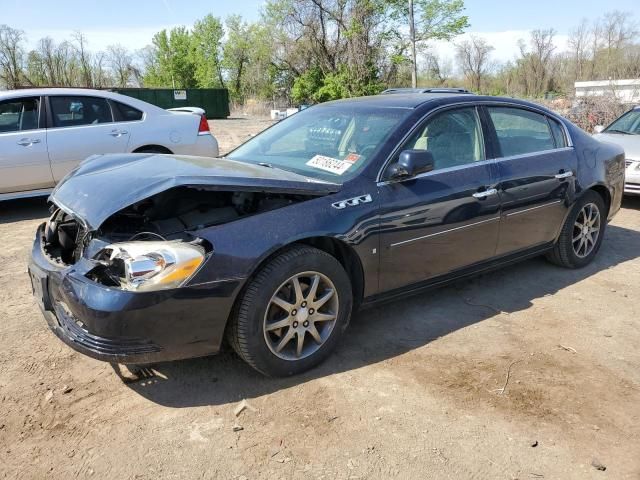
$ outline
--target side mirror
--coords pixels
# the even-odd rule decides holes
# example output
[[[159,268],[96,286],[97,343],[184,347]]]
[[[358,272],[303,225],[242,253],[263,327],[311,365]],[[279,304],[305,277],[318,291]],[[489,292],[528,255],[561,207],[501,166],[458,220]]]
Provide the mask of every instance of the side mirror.
[[[422,173],[428,172],[434,170],[434,161],[432,153],[426,150],[406,150],[401,152],[397,163],[396,163],[390,167],[390,179],[400,179],[413,177]]]
[[[594,133],[598,134],[603,132],[605,128],[605,127],[601,125],[598,125],[594,127]]]

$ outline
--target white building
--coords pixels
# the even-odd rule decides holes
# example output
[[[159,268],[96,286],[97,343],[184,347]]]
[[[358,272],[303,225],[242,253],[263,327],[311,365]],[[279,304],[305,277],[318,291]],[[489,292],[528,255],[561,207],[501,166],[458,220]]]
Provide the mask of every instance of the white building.
[[[640,104],[640,79],[627,79],[625,80],[584,81],[574,83],[576,96],[577,97],[613,95],[622,103],[627,104]]]

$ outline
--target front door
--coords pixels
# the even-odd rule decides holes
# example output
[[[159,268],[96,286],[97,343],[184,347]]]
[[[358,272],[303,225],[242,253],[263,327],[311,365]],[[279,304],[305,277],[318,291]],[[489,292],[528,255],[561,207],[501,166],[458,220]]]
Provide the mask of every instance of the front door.
[[[381,293],[430,279],[488,259],[495,255],[499,226],[499,198],[497,194],[493,162],[486,160],[482,130],[477,109],[473,106],[441,111],[425,121],[399,150],[422,149],[431,151],[434,161],[433,171],[399,181],[387,180],[379,183],[381,248],[380,279],[379,283]]]
[[[0,193],[9,193],[49,188],[54,185],[47,152],[46,130],[39,125],[41,101],[40,97],[28,97],[23,98],[0,101]]]
[[[575,174],[577,166],[577,159],[574,149],[569,146],[564,128],[554,119],[541,113],[514,107],[490,107],[486,108],[494,130],[499,150],[496,161],[499,182],[498,189],[502,205],[502,217],[497,254],[502,255],[516,252],[551,242],[556,238],[571,204],[570,199],[575,191]]]
[[[111,107],[105,98],[82,96],[49,96],[49,103],[51,112],[50,123],[47,133],[47,140],[52,172],[56,182],[60,181],[66,174],[87,157],[95,154],[126,153],[130,134],[126,127],[126,123],[114,123]]]

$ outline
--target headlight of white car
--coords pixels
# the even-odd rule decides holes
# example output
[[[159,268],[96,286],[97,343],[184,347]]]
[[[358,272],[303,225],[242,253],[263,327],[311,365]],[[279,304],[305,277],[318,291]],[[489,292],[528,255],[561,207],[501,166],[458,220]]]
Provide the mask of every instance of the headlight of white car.
[[[112,244],[106,247],[95,256],[107,269],[111,277],[117,277],[120,288],[132,291],[150,291],[176,288],[186,283],[194,274],[203,262],[205,258],[204,249],[199,246],[179,241],[134,241]]]

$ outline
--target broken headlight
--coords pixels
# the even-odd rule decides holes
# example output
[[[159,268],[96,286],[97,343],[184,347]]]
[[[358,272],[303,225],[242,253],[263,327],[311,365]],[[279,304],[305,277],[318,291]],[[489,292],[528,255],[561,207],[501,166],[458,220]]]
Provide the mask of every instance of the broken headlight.
[[[177,241],[133,241],[112,244],[100,251],[95,257],[105,269],[105,273],[123,289],[133,291],[148,291],[168,289],[180,287],[190,279],[204,261],[205,257],[204,249],[196,245]]]

